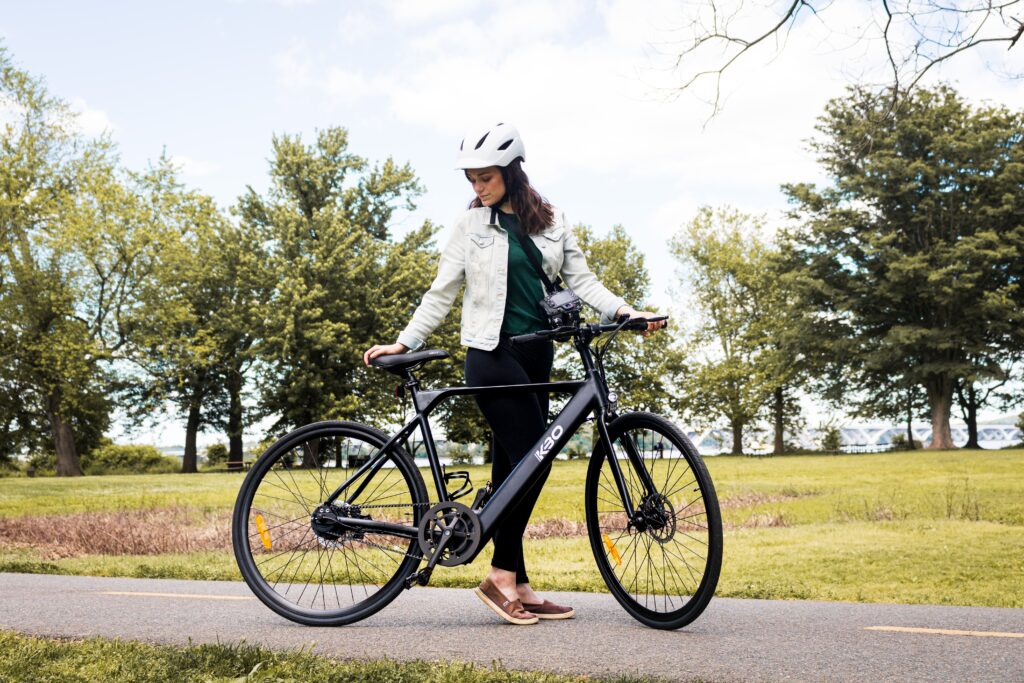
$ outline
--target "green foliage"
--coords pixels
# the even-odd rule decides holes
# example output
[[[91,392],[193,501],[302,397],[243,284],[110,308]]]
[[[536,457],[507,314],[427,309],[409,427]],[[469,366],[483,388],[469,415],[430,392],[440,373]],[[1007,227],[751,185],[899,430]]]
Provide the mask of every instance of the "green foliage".
[[[1001,107],[972,107],[950,88],[941,86],[931,90],[917,90],[890,114],[887,96],[856,88],[829,103],[818,127],[821,137],[811,144],[832,180],[831,187],[797,184],[785,186],[800,226],[787,234],[788,247],[800,265],[792,271],[816,320],[818,344],[808,346],[831,369],[819,373],[832,378],[834,390],[861,394],[866,402],[891,403],[902,414],[915,412],[914,402],[891,402],[915,385],[926,393],[934,434],[933,447],[952,447],[948,418],[956,381],[1002,381],[1024,346],[1024,196],[1024,114]]]
[[[119,445],[108,442],[84,454],[81,459],[83,468],[86,474],[94,475],[115,474],[154,474],[176,472],[180,466],[176,458],[165,456],[152,445]]]
[[[672,388],[669,379],[668,365],[672,354],[673,328],[669,327],[646,337],[633,332],[621,333],[615,338],[604,363],[610,386],[619,396],[619,403],[624,409],[663,412],[668,409]],[[616,224],[606,236],[598,237],[589,226],[577,225],[574,229],[581,248],[586,255],[588,264],[600,282],[611,291],[624,297],[628,303],[638,310],[649,310],[647,302],[650,292],[650,279],[642,254],[622,226]],[[556,367],[553,375],[557,378],[577,378],[582,376],[578,354],[569,343],[557,346]]]
[[[790,304],[784,299],[782,287],[773,275],[775,254],[763,236],[763,219],[726,207],[717,209],[702,207],[692,222],[669,242],[672,253],[687,274],[686,284],[692,298],[696,327],[685,341],[685,352],[677,358],[676,373],[679,378],[676,407],[698,423],[712,423],[720,417],[730,422],[733,438],[732,453],[742,453],[744,429],[764,412],[770,400],[793,380],[795,362],[789,349],[782,344]],[[776,410],[781,411],[782,426],[796,418],[793,404],[783,394]]]
[[[37,451],[30,454],[26,462],[26,469],[32,469],[37,476],[41,475],[45,476],[55,474],[57,466],[57,457],[53,451]]]
[[[382,339],[391,340],[410,317],[420,296],[428,287],[437,254],[431,249],[436,227],[428,222],[396,242],[391,240],[389,227],[394,210],[413,207],[413,198],[422,191],[410,168],[389,160],[371,168],[366,160],[349,152],[347,132],[339,127],[319,131],[312,146],[304,144],[299,136],[274,137],[270,172],[271,188],[264,197],[251,190],[239,199],[237,210],[243,224],[263,235],[273,289],[261,310],[264,333],[256,349],[261,362],[261,407],[264,414],[279,415],[279,427],[296,426],[323,419],[366,419],[378,423],[398,418],[401,406],[393,399],[391,377],[362,365],[362,351]],[[435,362],[423,377],[454,375],[450,365]]]
[[[181,468],[177,458],[164,456],[155,447],[147,445],[117,445],[104,438],[101,444],[81,456],[80,461],[84,473],[90,475],[137,474],[159,474],[175,472]],[[57,463],[56,454],[52,451],[38,451],[28,458],[26,466],[34,469],[36,476],[49,476],[56,473]]]
[[[450,459],[452,465],[468,465],[473,463],[473,456],[472,451],[467,445],[457,443],[449,442],[446,450],[446,454]]]
[[[0,394],[8,394],[8,400],[0,399],[1,410],[15,391],[24,406],[0,417],[5,451],[52,447],[57,455],[57,472],[64,475],[82,474],[78,455],[94,445],[107,425],[111,395],[117,388],[110,361],[115,360],[129,332],[125,322],[146,273],[151,269],[156,243],[152,209],[139,178],[119,171],[113,145],[105,138],[90,140],[81,135],[74,116],[65,103],[46,92],[44,82],[15,67],[5,48],[0,47],[0,107],[20,113],[6,119],[0,137],[0,292]]]
[[[207,447],[205,453],[205,457],[207,465],[212,466],[227,462],[228,458],[228,447],[222,443],[216,443]]]
[[[840,451],[842,446],[841,431],[839,428],[833,425],[825,428],[822,434],[821,441],[821,447],[823,451],[835,453]]]
[[[260,247],[245,232],[230,226],[209,197],[185,188],[178,179],[178,172],[164,155],[154,167],[138,178],[154,209],[151,216],[159,246],[152,268],[140,285],[137,304],[129,313],[126,324],[132,329],[124,352],[139,371],[126,397],[136,421],[143,420],[169,403],[186,421],[186,449],[182,470],[196,472],[196,434],[209,425],[225,426],[228,403],[228,375],[248,366],[246,353],[257,330],[252,315],[245,316],[261,288],[252,283],[266,278],[260,273]],[[248,255],[245,268],[235,268],[241,250]]]

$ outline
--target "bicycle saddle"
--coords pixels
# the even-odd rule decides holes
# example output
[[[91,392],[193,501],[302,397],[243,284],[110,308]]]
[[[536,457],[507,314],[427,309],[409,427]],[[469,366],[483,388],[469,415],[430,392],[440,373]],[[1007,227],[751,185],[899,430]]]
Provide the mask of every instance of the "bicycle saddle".
[[[394,374],[401,374],[408,370],[412,370],[430,360],[447,358],[451,355],[444,350],[433,349],[408,353],[379,356],[370,361],[371,365],[381,368]]]

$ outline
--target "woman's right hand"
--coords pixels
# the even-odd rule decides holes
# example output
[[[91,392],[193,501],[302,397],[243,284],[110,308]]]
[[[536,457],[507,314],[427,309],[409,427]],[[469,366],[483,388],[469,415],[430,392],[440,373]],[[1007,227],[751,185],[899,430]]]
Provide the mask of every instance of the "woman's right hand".
[[[369,365],[371,360],[379,356],[406,353],[409,349],[404,344],[398,343],[387,345],[375,345],[366,351],[363,356],[364,364]]]

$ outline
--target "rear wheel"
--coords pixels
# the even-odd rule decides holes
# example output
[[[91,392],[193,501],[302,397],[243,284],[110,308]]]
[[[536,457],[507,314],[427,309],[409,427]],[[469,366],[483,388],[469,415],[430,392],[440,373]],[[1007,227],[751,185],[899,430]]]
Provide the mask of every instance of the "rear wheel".
[[[320,422],[297,429],[273,444],[248,473],[235,504],[232,526],[233,549],[244,579],[259,599],[281,616],[306,625],[342,625],[362,619],[384,607],[402,590],[405,578],[416,570],[422,555],[416,540],[417,526],[429,503],[421,475],[404,449],[391,448],[380,468],[371,468],[352,483],[332,505],[325,500],[387,442],[388,436],[369,426],[346,422]],[[408,533],[396,534],[393,529],[374,530],[344,525],[347,519],[386,522],[408,528]]]
[[[614,453],[635,511],[631,518],[621,498],[605,448],[599,443],[589,465],[585,499],[588,534],[599,569],[613,596],[634,618],[653,628],[674,629],[690,623],[703,612],[715,591],[721,567],[722,535],[720,512],[712,481],[697,451],[687,437],[668,420],[648,413],[629,413],[614,420],[608,427]],[[646,490],[638,473],[638,465],[646,469],[653,483],[653,491]]]

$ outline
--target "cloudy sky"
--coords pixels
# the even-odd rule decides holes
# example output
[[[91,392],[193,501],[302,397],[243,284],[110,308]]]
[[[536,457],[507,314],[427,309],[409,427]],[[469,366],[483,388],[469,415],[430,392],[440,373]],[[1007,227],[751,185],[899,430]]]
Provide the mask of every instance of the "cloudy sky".
[[[92,133],[109,129],[127,166],[140,169],[164,150],[182,166],[185,181],[229,206],[247,185],[264,188],[272,134],[301,133],[310,141],[315,129],[339,124],[349,130],[351,151],[375,161],[390,157],[411,164],[427,188],[415,212],[400,215],[397,235],[426,218],[446,226],[472,196],[463,177],[451,168],[463,132],[498,120],[516,124],[524,135],[530,180],[574,222],[587,223],[600,233],[621,223],[645,254],[654,282],[654,305],[671,310],[669,290],[676,269],[666,254],[666,240],[704,204],[727,204],[777,220],[785,206],[780,183],[823,180],[805,144],[827,99],[840,95],[851,78],[877,78],[884,68],[879,44],[857,39],[874,20],[865,1],[834,3],[820,19],[802,20],[781,50],[769,43],[737,63],[723,82],[722,112],[710,119],[709,90],[680,94],[673,89],[683,75],[671,66],[699,1],[558,0],[487,3],[476,0],[406,0],[335,2],[308,0],[181,0],[175,3],[35,1],[6,4],[0,15],[0,37],[20,67],[46,78],[49,88],[82,112],[82,126]],[[1024,107],[1024,83],[1000,78],[993,71],[1009,65],[1002,47],[983,53],[967,53],[927,79],[951,81],[970,98]]]

